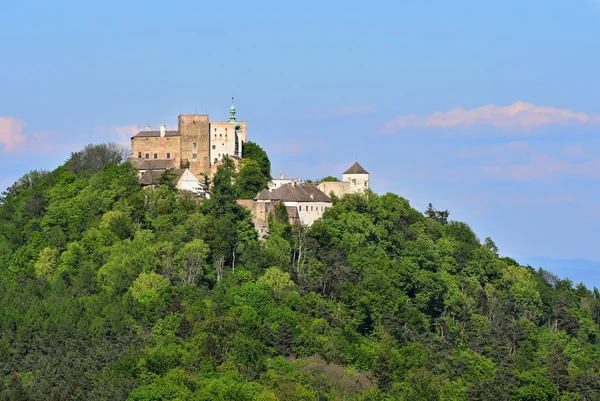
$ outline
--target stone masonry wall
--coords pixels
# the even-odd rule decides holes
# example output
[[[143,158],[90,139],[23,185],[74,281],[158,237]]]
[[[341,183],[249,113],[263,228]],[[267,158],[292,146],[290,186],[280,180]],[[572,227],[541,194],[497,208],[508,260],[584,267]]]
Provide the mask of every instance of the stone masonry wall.
[[[200,175],[209,175],[210,160],[209,120],[208,115],[180,115],[178,119],[181,145],[181,158],[183,162],[188,161],[190,171],[200,178]],[[196,158],[192,157],[195,153]]]

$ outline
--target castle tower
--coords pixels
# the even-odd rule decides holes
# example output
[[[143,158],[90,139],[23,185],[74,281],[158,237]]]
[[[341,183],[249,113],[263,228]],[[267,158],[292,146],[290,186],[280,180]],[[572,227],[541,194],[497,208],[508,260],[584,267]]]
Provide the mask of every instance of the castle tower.
[[[355,193],[359,192],[363,192],[369,189],[369,173],[356,161],[349,169],[344,172],[342,177],[342,181],[349,183],[351,188],[349,192]]]
[[[181,167],[183,168],[189,164],[189,168],[191,172],[197,175],[208,175],[210,168],[210,161],[209,157],[210,153],[210,136],[209,115],[179,115],[178,121],[181,147]]]

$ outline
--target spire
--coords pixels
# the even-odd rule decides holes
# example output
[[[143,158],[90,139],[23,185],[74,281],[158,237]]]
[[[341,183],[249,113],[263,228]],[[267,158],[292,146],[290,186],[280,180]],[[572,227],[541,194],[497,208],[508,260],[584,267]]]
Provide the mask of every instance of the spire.
[[[232,97],[232,104],[230,107],[230,117],[229,122],[235,123],[235,128],[237,131],[240,127],[240,123],[236,121],[236,109],[234,103],[234,97]]]
[[[236,122],[236,109],[234,103],[234,97],[232,97],[232,104],[230,107],[230,117],[229,122]]]

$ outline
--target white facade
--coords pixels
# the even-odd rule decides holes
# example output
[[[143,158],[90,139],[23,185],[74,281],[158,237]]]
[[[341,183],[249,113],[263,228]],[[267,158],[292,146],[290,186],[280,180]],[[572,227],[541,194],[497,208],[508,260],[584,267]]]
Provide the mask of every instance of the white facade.
[[[242,148],[243,144],[246,140],[246,122],[237,123],[235,122],[210,122],[210,147],[209,151],[210,163],[212,165],[221,160],[226,156],[235,156],[242,157]],[[240,124],[240,126],[236,134],[236,124]]]
[[[350,183],[351,193],[358,193],[363,192],[369,189],[369,174],[343,174],[342,181],[345,182]]]
[[[312,225],[315,221],[322,217],[325,210],[332,206],[332,202],[306,202],[288,201],[284,201],[285,206],[295,207],[298,212],[299,219],[302,224],[308,226]]]
[[[192,192],[198,195],[205,195],[206,191],[203,184],[200,181],[189,169],[185,169],[185,170],[179,179],[176,184],[176,188],[180,190],[184,190]]]
[[[286,184],[297,184],[301,183],[301,180],[296,178],[285,178],[283,172],[281,172],[279,178],[277,179],[273,179],[268,183],[269,191],[272,191]]]

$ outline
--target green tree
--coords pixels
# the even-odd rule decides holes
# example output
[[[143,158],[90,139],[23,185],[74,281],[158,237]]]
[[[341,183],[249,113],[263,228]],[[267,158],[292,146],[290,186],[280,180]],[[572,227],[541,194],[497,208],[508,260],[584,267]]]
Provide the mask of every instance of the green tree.
[[[235,184],[237,199],[252,199],[262,190],[267,188],[267,180],[258,161],[251,159],[247,159],[242,162]]]
[[[183,246],[183,248],[176,254],[177,270],[177,275],[181,283],[185,285],[192,285],[196,284],[197,280],[202,277],[204,264],[209,253],[209,248],[207,244],[200,239],[196,239]]]
[[[41,252],[35,264],[35,272],[38,277],[46,277],[50,276],[53,272],[57,265],[58,252],[55,248],[45,247]]]
[[[272,179],[271,174],[271,164],[268,156],[264,150],[257,144],[251,141],[248,141],[243,144],[242,154],[244,159],[248,159],[257,162],[263,175],[268,182]]]
[[[149,304],[156,300],[160,291],[170,285],[169,282],[165,277],[153,272],[145,273],[147,272],[142,272],[132,284],[131,291],[134,298],[141,303],[145,304]]]
[[[257,284],[261,285],[265,285],[269,287],[272,291],[276,299],[281,300],[287,295],[291,293],[295,292],[295,284],[291,279],[289,273],[283,272],[277,267],[272,267],[267,269],[263,275],[257,280]]]

